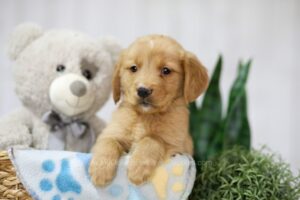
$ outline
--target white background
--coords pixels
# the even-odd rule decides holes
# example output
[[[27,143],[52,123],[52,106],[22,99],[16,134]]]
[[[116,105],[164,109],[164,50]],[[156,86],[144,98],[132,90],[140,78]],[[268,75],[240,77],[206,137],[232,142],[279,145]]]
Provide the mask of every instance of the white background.
[[[222,81],[222,89],[223,97],[226,102],[228,91],[236,73],[236,66],[239,59],[253,58],[253,64],[248,84],[249,108],[249,114],[252,131],[252,140],[254,148],[266,143],[274,151],[281,154],[292,166],[294,170],[300,168],[300,143],[300,77],[300,73],[298,57],[300,57],[300,1],[294,0],[209,0],[205,1],[195,0],[109,0],[105,1],[87,0],[0,0],[0,116],[4,115],[20,105],[14,91],[11,68],[11,63],[6,55],[5,48],[9,34],[17,24],[29,21],[38,23],[46,29],[53,28],[68,28],[85,32],[96,38],[102,35],[115,35],[125,47],[138,36],[153,33],[158,33],[170,35],[176,39],[187,49],[196,53],[211,73],[218,54],[223,53],[225,60],[225,66]],[[108,121],[114,106],[111,99],[99,114]]]

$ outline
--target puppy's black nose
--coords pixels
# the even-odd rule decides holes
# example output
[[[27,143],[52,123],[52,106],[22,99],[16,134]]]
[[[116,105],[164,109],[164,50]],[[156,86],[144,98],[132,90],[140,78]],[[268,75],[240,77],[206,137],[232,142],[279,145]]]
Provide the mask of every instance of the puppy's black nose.
[[[137,93],[139,97],[144,98],[148,97],[152,92],[152,91],[153,90],[149,89],[143,87],[141,87],[137,89]]]

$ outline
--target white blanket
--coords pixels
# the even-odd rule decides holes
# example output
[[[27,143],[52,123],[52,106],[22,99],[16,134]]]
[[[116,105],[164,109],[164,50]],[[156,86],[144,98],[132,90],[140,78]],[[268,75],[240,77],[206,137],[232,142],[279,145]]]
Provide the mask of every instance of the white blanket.
[[[188,155],[178,155],[167,161],[157,169],[152,179],[148,182],[140,186],[135,186],[128,181],[126,173],[127,164],[130,156],[123,156],[120,160],[116,176],[111,184],[104,188],[97,188],[91,182],[89,177],[88,170],[91,154],[75,153],[77,152],[56,151],[26,150],[10,149],[10,157],[16,169],[17,175],[33,199],[40,200],[156,200],[183,200],[187,198],[192,189],[196,173],[194,160]]]

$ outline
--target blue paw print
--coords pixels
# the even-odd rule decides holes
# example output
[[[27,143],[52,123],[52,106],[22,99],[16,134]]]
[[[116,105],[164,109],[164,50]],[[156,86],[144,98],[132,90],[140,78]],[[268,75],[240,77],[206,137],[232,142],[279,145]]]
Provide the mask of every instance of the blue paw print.
[[[81,153],[77,153],[76,155],[78,159],[82,162],[85,167],[85,171],[86,175],[88,178],[89,179],[90,179],[89,172],[88,172],[91,159],[92,155],[91,157],[91,154]]]
[[[75,180],[71,173],[70,168],[69,160],[67,159],[62,159],[59,173],[55,179],[55,185],[60,192],[63,193],[72,192],[70,193],[80,194],[82,190],[82,188],[80,184]],[[49,179],[45,178],[40,181],[40,189],[45,192],[48,192],[52,190],[54,186],[53,182]],[[55,168],[55,162],[51,160],[47,160],[42,163],[42,169],[44,173],[49,173],[53,172]],[[57,193],[56,195],[52,197],[52,200],[61,200],[61,196]],[[73,198],[69,198],[68,200],[73,200]]]
[[[117,198],[118,197],[123,193],[123,189],[121,185],[115,184],[113,184],[108,190],[109,194],[113,197]]]
[[[74,192],[78,194],[82,193],[81,192],[81,186],[72,176],[70,171],[70,167],[69,162],[67,159],[63,159],[61,162],[61,170],[56,179],[56,181],[55,181],[58,188],[62,193],[69,192]]]
[[[146,199],[141,193],[136,186],[130,185],[129,186],[129,195],[127,200],[146,200]]]

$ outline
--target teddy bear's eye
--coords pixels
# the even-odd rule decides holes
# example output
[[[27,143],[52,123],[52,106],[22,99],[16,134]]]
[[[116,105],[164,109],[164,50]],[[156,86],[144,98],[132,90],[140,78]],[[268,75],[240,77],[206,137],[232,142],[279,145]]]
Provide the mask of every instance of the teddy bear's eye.
[[[57,72],[63,72],[65,70],[65,66],[63,65],[58,65],[56,69]]]
[[[82,75],[88,79],[89,80],[90,80],[94,77],[92,77],[92,72],[90,70],[86,69],[82,71]]]

